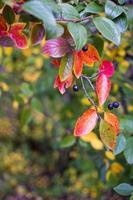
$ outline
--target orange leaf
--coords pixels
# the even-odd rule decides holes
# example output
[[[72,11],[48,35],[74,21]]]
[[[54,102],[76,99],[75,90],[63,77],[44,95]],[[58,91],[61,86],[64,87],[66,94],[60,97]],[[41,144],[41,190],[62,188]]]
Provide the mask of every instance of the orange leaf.
[[[82,55],[81,51],[77,52],[75,52],[74,55],[74,63],[73,68],[75,76],[78,78],[81,76],[83,68],[83,64]]]
[[[101,59],[100,58],[99,54],[97,50],[93,45],[89,44],[88,47],[88,51],[84,52],[82,50],[82,57],[84,64],[91,65],[91,66],[95,63],[93,62],[97,62]]]
[[[119,126],[119,122],[118,117],[114,114],[110,112],[105,112],[104,115],[104,120],[113,126],[117,136],[119,133],[119,128],[120,130]]]
[[[111,86],[111,82],[107,77],[106,75],[102,74],[100,74],[97,79],[96,82],[96,90],[100,106],[102,106],[108,97],[110,92]]]
[[[90,109],[83,113],[83,115],[77,120],[74,131],[74,135],[77,136],[81,136],[86,135],[92,131],[95,127],[97,122],[98,116],[96,110],[91,108],[92,109]]]
[[[15,43],[17,48],[19,48],[24,49],[28,47],[28,40],[26,35],[22,32],[26,24],[24,23],[14,23],[11,27],[9,31],[9,34],[11,38],[12,38]]]

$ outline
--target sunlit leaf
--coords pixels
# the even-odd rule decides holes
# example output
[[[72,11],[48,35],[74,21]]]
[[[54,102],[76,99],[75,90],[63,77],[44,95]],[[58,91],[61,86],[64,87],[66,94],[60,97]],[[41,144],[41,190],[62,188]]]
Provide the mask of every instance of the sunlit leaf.
[[[116,143],[116,134],[114,129],[111,124],[110,124],[104,120],[101,120],[100,123],[100,136],[102,141],[105,145],[105,146],[111,150],[114,150]]]
[[[97,122],[98,117],[97,113],[95,109],[90,109],[85,112],[83,114],[77,121],[75,126],[74,133],[75,136],[81,136],[86,135],[92,131],[95,127]]]
[[[107,122],[112,125],[115,131],[116,135],[118,135],[120,130],[118,129],[120,129],[119,126],[119,122],[118,117],[114,114],[110,112],[104,112],[104,120]]]
[[[96,90],[100,106],[101,105],[103,105],[108,97],[110,92],[111,86],[111,82],[107,77],[106,75],[102,74],[100,75],[99,75],[96,81]]]
[[[107,60],[103,60],[103,61],[100,66],[99,68],[99,72],[105,74],[108,78],[113,76],[115,69],[113,63]]]
[[[23,30],[26,24],[24,23],[15,23],[13,24],[12,24],[9,31],[9,35],[11,38],[15,43],[17,48],[24,49],[28,47],[28,40],[27,36],[23,33]]]

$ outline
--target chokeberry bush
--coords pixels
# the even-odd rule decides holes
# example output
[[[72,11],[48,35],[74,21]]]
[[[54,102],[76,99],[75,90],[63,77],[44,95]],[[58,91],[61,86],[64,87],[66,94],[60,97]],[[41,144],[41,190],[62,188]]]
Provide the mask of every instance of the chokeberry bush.
[[[92,0],[72,0],[68,1],[56,0],[2,0],[0,4],[0,99],[1,110],[0,113],[0,144],[1,148],[0,153],[1,158],[0,169],[1,173],[0,178],[1,189],[0,190],[0,198],[4,200],[20,199],[25,200],[54,199],[78,199],[110,199],[114,198],[126,199],[126,197],[121,197],[118,195],[127,196],[133,199],[133,171],[132,167],[133,161],[133,108],[132,104],[133,84],[132,80],[133,76],[132,30],[133,14],[133,2],[124,0]]]

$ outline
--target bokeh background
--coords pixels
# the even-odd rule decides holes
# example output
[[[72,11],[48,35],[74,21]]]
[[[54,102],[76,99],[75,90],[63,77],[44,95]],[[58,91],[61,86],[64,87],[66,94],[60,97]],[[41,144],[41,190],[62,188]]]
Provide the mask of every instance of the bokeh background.
[[[112,152],[107,151],[99,139],[99,134],[98,127],[87,137],[79,139],[74,139],[73,132],[74,125],[77,119],[90,105],[83,93],[79,80],[74,82],[80,86],[79,92],[75,93],[70,89],[62,96],[57,89],[53,89],[53,83],[58,69],[51,64],[49,59],[42,54],[39,46],[24,50],[20,50],[0,47],[0,200],[91,200],[95,199],[100,200],[116,200],[130,199],[118,195],[111,188],[122,182],[133,183],[133,167],[126,162],[123,152],[116,157]],[[103,57],[113,61],[115,65],[116,72],[112,80],[113,84],[110,96],[105,106],[105,111],[109,102],[116,101],[120,101],[120,107],[113,112],[119,116],[121,127],[121,133],[127,137],[133,133],[133,103],[133,43],[131,31],[127,31],[123,37],[120,47],[116,48],[113,44],[105,43]],[[88,75],[92,75],[97,69],[97,67],[91,68],[86,67],[85,70]],[[88,87],[89,95],[94,95]]]

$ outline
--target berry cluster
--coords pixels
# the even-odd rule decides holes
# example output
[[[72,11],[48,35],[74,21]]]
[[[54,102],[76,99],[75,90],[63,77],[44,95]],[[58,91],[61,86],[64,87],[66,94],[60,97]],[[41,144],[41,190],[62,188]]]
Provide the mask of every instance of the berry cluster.
[[[111,110],[114,108],[118,108],[119,106],[119,102],[115,102],[108,104],[108,109]]]

